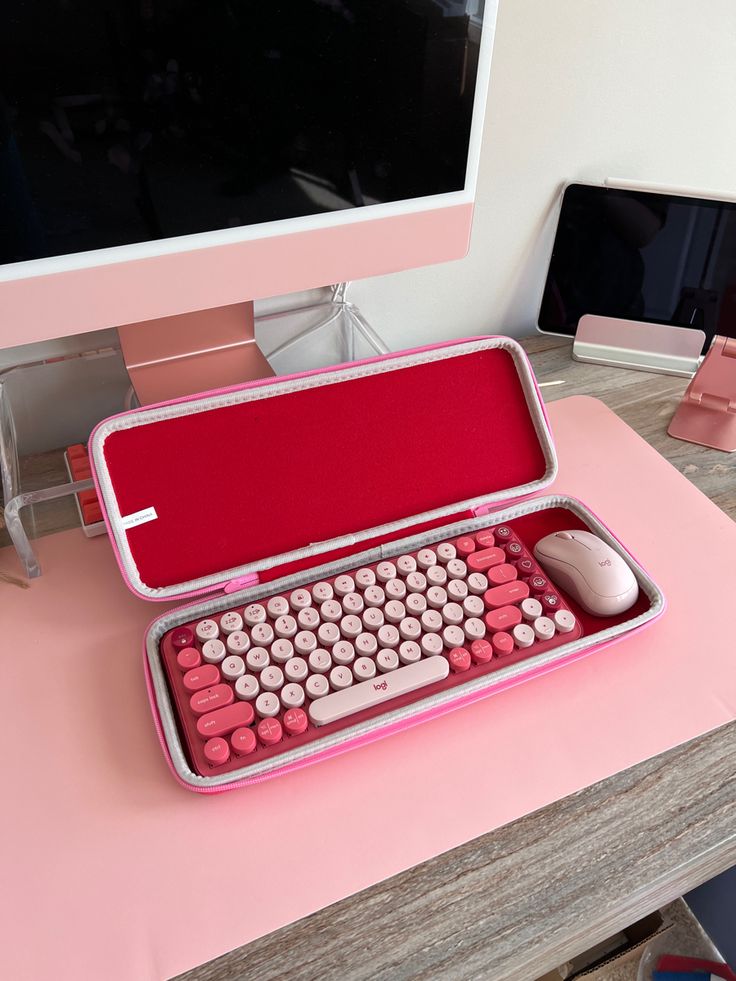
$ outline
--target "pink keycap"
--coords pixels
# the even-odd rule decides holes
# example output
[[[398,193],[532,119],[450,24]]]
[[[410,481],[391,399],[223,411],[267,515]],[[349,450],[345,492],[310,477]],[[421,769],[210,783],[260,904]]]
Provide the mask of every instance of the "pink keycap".
[[[271,646],[270,651],[270,656],[273,662],[277,664],[285,664],[288,660],[292,658],[294,654],[294,650],[292,642],[286,638],[277,639]]]
[[[506,606],[490,611],[485,617],[485,623],[490,631],[507,631],[521,622],[521,613],[518,607],[514,606]]]
[[[448,658],[451,670],[456,673],[460,673],[468,670],[471,665],[471,655],[465,648],[457,647],[449,651]]]
[[[251,627],[266,620],[267,616],[266,610],[261,604],[253,603],[244,608],[243,616],[244,622]],[[276,617],[284,614],[288,612],[288,604],[283,600],[282,608],[278,610],[274,610],[273,616]],[[276,597],[273,601],[269,601],[269,605],[282,598]],[[282,605],[276,602],[277,607]]]
[[[290,612],[289,604],[285,597],[281,596],[277,596],[269,599],[267,603],[267,607],[268,615],[275,619]],[[262,623],[265,618],[265,616],[257,621]],[[247,614],[248,610],[246,610],[246,620],[247,618]]]
[[[447,569],[441,565],[434,565],[427,569],[425,574],[429,585],[432,586],[443,586],[447,583],[448,577]]]
[[[289,683],[283,687],[280,694],[280,698],[283,706],[287,709],[292,708],[297,708],[304,704],[305,698],[304,688],[299,683]]]
[[[351,670],[346,666],[336,666],[330,671],[329,678],[330,687],[334,690],[342,690],[351,686],[353,682],[353,676]]]
[[[256,749],[256,738],[252,729],[245,727],[239,727],[232,735],[230,740],[232,748],[237,755],[241,756],[248,755]]]
[[[358,616],[350,614],[344,617],[340,623],[340,630],[343,636],[351,640],[360,635],[363,631],[363,625],[361,620]]]
[[[476,534],[475,539],[478,546],[483,549],[489,548],[495,546],[495,539],[494,532],[490,529],[484,529]]]
[[[332,659],[330,654],[325,649],[315,649],[309,656],[308,662],[310,670],[315,673],[324,674],[328,672],[332,666]]]
[[[440,610],[448,603],[448,596],[446,590],[440,586],[432,586],[427,591],[426,597],[428,605],[433,609]]]
[[[283,736],[283,732],[281,724],[276,718],[264,718],[258,723],[257,730],[258,738],[264,746],[270,746],[278,744],[281,740]]]
[[[236,611],[229,611],[220,618],[220,627],[224,634],[229,634],[243,629],[243,619]]]
[[[320,615],[315,608],[310,607],[302,609],[298,612],[297,619],[298,629],[315,631],[320,623]],[[339,617],[342,617],[342,610],[340,609]]]
[[[317,648],[318,642],[314,633],[310,631],[300,631],[295,637],[293,642],[296,650],[301,656],[307,656]]]
[[[543,614],[543,608],[541,604],[537,599],[531,598],[527,598],[521,602],[521,610],[524,620],[533,621]]]
[[[405,577],[416,570],[417,566],[416,562],[413,556],[409,555],[401,555],[396,561],[397,570],[401,576]]]
[[[265,648],[259,647],[253,647],[246,655],[246,663],[248,670],[257,673],[261,671],[270,664],[270,657],[268,652]]]
[[[307,661],[300,657],[294,657],[284,664],[284,673],[286,678],[291,682],[296,682],[300,683],[306,680],[309,673]]]
[[[261,718],[271,718],[277,716],[281,707],[279,697],[273,692],[263,692],[257,698],[255,704],[255,708],[257,715]]]
[[[496,547],[493,547],[474,552],[467,560],[469,568],[473,571],[484,572],[489,569],[504,562],[506,557],[502,549]]]
[[[418,640],[422,632],[421,623],[416,617],[406,617],[399,625],[399,631],[403,640]]]
[[[463,630],[458,626],[446,626],[442,632],[442,637],[444,645],[450,649],[461,647],[465,642],[465,635]]]
[[[219,626],[213,619],[207,619],[198,623],[195,629],[197,638],[203,643],[209,640],[218,638],[219,634]]]
[[[396,566],[391,561],[381,561],[376,568],[376,576],[379,583],[386,583],[391,580],[396,578],[397,574]]]
[[[507,631],[499,631],[493,635],[491,643],[494,651],[497,656],[502,657],[507,656],[513,652],[514,644],[512,636]]]
[[[291,708],[283,715],[283,725],[286,732],[289,736],[296,736],[306,731],[308,724],[308,718],[305,712],[300,708]]]
[[[201,663],[201,655],[195,648],[185,647],[178,652],[177,659],[177,664],[182,671],[187,671],[193,668],[198,667]]]
[[[417,554],[416,559],[418,568],[425,571],[437,563],[437,556],[433,549],[428,548],[419,550]]]
[[[497,609],[505,606],[511,604],[519,603],[529,596],[529,588],[526,583],[520,580],[516,580],[489,589],[484,595],[484,601],[487,606],[492,609]]]
[[[228,653],[240,655],[246,653],[250,647],[250,640],[247,634],[243,631],[235,631],[227,636],[226,645]]]
[[[409,593],[406,598],[405,603],[407,613],[414,616],[418,616],[427,609],[427,599],[423,593],[415,592],[417,593]]]
[[[292,591],[289,597],[289,604],[293,610],[298,611],[312,605],[312,597],[308,590],[301,588]]]
[[[517,579],[518,575],[518,571],[515,567],[508,563],[504,563],[488,570],[488,580],[491,585],[501,585]]]
[[[421,659],[422,654],[420,646],[415,641],[405,641],[400,644],[398,651],[400,661],[404,664],[414,663]]]
[[[334,663],[340,665],[351,665],[355,657],[355,650],[353,644],[346,640],[339,640],[332,648],[332,658]]]
[[[540,640],[545,641],[552,639],[554,637],[556,630],[553,620],[545,616],[537,618],[532,625],[535,633]]]
[[[259,683],[262,689],[267,692],[278,692],[281,688],[284,682],[284,678],[283,671],[277,665],[269,665],[260,672],[259,679]]]
[[[367,680],[374,677],[376,673],[376,666],[374,661],[369,657],[362,656],[356,659],[352,666],[352,670],[355,678],[359,681]]]
[[[233,702],[233,690],[228,684],[217,684],[213,686],[195,693],[190,700],[190,707],[193,713],[197,715],[201,715],[226,706]]]
[[[230,756],[230,749],[227,742],[223,739],[219,737],[208,739],[204,747],[204,756],[210,765],[215,766],[222,765],[228,761]]]
[[[436,551],[439,561],[444,564],[456,557],[457,554],[456,547],[447,541],[436,546]]]
[[[329,683],[326,677],[321,674],[314,674],[309,676],[306,683],[306,692],[310,699],[318,699],[327,695],[329,691]]]
[[[174,630],[171,635],[172,644],[177,649],[189,647],[193,645],[195,639],[194,632],[188,627],[179,627]]]
[[[485,574],[478,572],[473,572],[468,576],[467,583],[469,592],[475,595],[481,595],[488,589],[489,583],[489,579]],[[500,566],[496,568],[502,568]]]
[[[398,601],[403,600],[407,592],[405,583],[399,579],[395,578],[385,582],[385,593],[389,601]]]
[[[425,655],[429,657],[441,654],[443,650],[443,642],[440,636],[436,633],[424,633],[420,640],[420,646]]]
[[[519,624],[513,628],[512,635],[515,642],[520,649],[525,649],[531,646],[534,642],[536,638],[534,631],[528,624]]]
[[[562,633],[567,633],[573,630],[576,622],[574,616],[571,612],[564,610],[558,610],[554,614],[554,622],[558,630]]]
[[[481,617],[485,609],[484,603],[480,596],[474,595],[470,595],[463,602],[463,608],[467,616]]]
[[[324,603],[325,601],[333,599],[334,592],[331,584],[327,582],[321,581],[313,585],[311,590],[313,601],[318,604]]]
[[[355,583],[352,577],[348,575],[339,575],[334,581],[334,591],[337,596],[342,597],[350,593],[355,591]]]
[[[372,569],[366,567],[357,570],[354,577],[358,588],[364,590],[369,586],[376,584],[376,576]]]
[[[399,631],[395,625],[391,624],[385,624],[378,629],[377,636],[379,646],[383,648],[395,648],[400,643],[400,636]]]
[[[251,638],[253,643],[260,646],[269,646],[273,641],[275,636],[274,631],[270,624],[266,623],[261,623],[254,626],[251,631]]]
[[[237,655],[231,655],[224,659],[221,666],[222,674],[228,681],[235,681],[245,674],[245,664],[242,658]]]
[[[202,647],[202,657],[209,663],[218,663],[222,661],[226,654],[226,648],[222,641],[218,639],[212,639],[205,642]]]
[[[413,593],[424,592],[427,587],[427,583],[426,576],[421,572],[417,571],[407,574],[406,581],[407,589]]]
[[[239,701],[225,707],[201,716],[197,722],[197,729],[200,735],[204,738],[228,735],[236,729],[242,726],[249,726],[254,720],[253,708],[248,701]]]
[[[274,624],[274,631],[277,638],[293,638],[298,631],[298,625],[296,619],[291,615],[287,614],[277,618]]]
[[[351,614],[358,615],[363,611],[365,604],[362,596],[358,593],[354,592],[343,597],[342,602],[342,606],[345,613],[349,615]]]
[[[323,621],[331,623],[336,623],[340,621],[343,616],[343,607],[338,600],[330,599],[321,604],[320,613]]]
[[[467,557],[476,550],[476,544],[473,538],[465,536],[458,539],[455,544],[456,546],[457,554],[462,557]]]
[[[260,693],[260,686],[257,678],[253,675],[244,675],[237,679],[235,683],[235,693],[239,699],[247,701],[253,701]]]
[[[393,624],[398,624],[406,615],[406,608],[404,604],[397,600],[390,600],[386,605],[384,609],[385,620]]]
[[[376,657],[376,664],[378,669],[382,674],[396,670],[399,666],[399,657],[395,650],[388,649],[384,649],[379,651]]]
[[[545,577],[538,574],[535,574],[529,578],[529,585],[534,593],[543,593],[547,591],[549,587],[548,581]]]
[[[424,630],[430,632],[438,632],[442,629],[444,622],[440,613],[436,610],[428,610],[421,614],[420,622]]]
[[[383,588],[377,584],[366,588],[363,595],[364,601],[368,607],[380,607],[384,604],[386,596]]]
[[[491,643],[485,640],[476,640],[471,644],[470,651],[472,660],[478,664],[484,664],[489,662],[493,656],[493,649]]]
[[[469,591],[468,586],[464,580],[460,579],[453,579],[448,582],[446,589],[449,597],[454,603],[462,602],[467,596]]]
[[[485,636],[486,630],[484,622],[480,618],[474,617],[466,619],[463,626],[467,639],[472,642],[472,640],[481,639]]]
[[[464,579],[468,571],[468,565],[461,559],[457,558],[449,561],[447,564],[446,568],[448,576],[455,579]]]
[[[443,621],[449,625],[460,625],[465,618],[465,614],[463,608],[459,603],[452,602],[445,605],[442,610]]]
[[[363,632],[355,638],[354,645],[357,653],[363,656],[372,656],[378,651],[378,645],[376,637],[373,633]]]
[[[196,692],[205,688],[209,688],[217,684],[220,680],[220,671],[216,664],[206,664],[189,670],[182,678],[183,686],[190,692]]]
[[[340,639],[340,632],[338,626],[332,622],[327,622],[320,625],[317,632],[318,639],[319,643],[325,647],[330,647]]]
[[[384,624],[385,620],[382,608],[369,607],[362,613],[362,621],[366,630],[376,631]]]

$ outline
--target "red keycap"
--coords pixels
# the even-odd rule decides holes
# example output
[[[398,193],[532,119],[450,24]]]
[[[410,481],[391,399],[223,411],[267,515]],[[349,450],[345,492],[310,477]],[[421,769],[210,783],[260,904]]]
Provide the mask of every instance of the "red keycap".
[[[471,654],[464,648],[453,648],[449,653],[448,658],[452,671],[458,673],[463,672],[469,669],[471,665]]]
[[[94,503],[98,503],[96,491],[90,489],[90,490],[83,491],[78,493],[78,499],[81,506],[83,507],[88,504]]]
[[[556,594],[549,592],[543,595],[540,600],[545,610],[552,611],[559,609],[561,604],[560,597]]]
[[[87,450],[83,444],[75,444],[67,448],[67,456],[70,460],[76,458],[87,457]]]
[[[179,649],[192,646],[194,643],[195,639],[193,631],[187,627],[181,627],[174,630],[171,636],[172,643],[175,648]]]
[[[516,568],[522,576],[530,575],[536,572],[536,566],[532,559],[528,558],[523,558],[516,562]]]
[[[231,744],[233,749],[237,755],[247,755],[253,752],[256,748],[256,739],[255,734],[251,728],[243,727],[239,727],[231,736]]]
[[[549,584],[545,577],[538,574],[532,575],[529,580],[529,585],[534,593],[543,593],[549,588]]]
[[[474,552],[467,557],[467,564],[470,569],[475,572],[483,572],[492,567],[500,564],[504,562],[506,557],[502,549],[496,547],[492,547],[483,550]]]
[[[478,545],[482,548],[489,548],[495,546],[495,537],[493,531],[489,529],[486,529],[476,534],[475,538]]]
[[[217,685],[220,680],[220,672],[217,666],[213,664],[205,664],[200,666],[195,666],[186,672],[182,680],[185,688],[191,692],[197,692],[203,689]],[[186,653],[192,649],[188,648],[179,653]]]
[[[514,648],[514,644],[512,636],[504,631],[499,631],[492,636],[492,644],[494,652],[500,657],[506,656],[512,653]]]
[[[492,645],[486,640],[475,640],[471,645],[470,651],[473,662],[479,664],[486,663],[492,659],[493,653]]]
[[[210,764],[214,766],[222,765],[227,762],[230,756],[230,750],[226,741],[221,738],[217,737],[208,740],[204,748],[204,753],[205,757]]]
[[[83,523],[86,525],[94,524],[102,521],[102,511],[99,503],[95,500],[94,502],[87,504],[82,507],[82,511]]]
[[[517,606],[506,606],[489,612],[485,617],[485,622],[488,629],[492,631],[504,631],[509,630],[521,622],[521,612]]]
[[[476,547],[475,541],[469,537],[460,537],[455,544],[458,555],[464,558],[466,557],[475,551]]]
[[[489,608],[493,609],[497,609],[506,605],[520,602],[529,596],[529,588],[526,583],[520,580],[514,580],[487,590],[484,595],[484,601]]]
[[[276,744],[281,741],[283,734],[281,723],[276,718],[264,718],[259,723],[257,727],[257,732],[259,740],[266,746],[271,746]]]
[[[518,542],[513,541],[508,544],[506,550],[508,555],[513,558],[517,558],[522,555],[524,550],[522,545]]]
[[[191,647],[180,650],[177,656],[177,661],[178,665],[182,671],[188,671],[193,668],[199,667],[201,663],[201,655],[196,649]],[[193,691],[198,690],[197,688],[189,688],[188,690]],[[215,682],[207,682],[208,685]],[[219,671],[218,676],[216,680],[219,680]]]
[[[288,735],[293,736],[303,733],[307,729],[308,723],[308,719],[306,713],[300,708],[292,708],[285,713],[283,719],[283,725]]]
[[[517,569],[508,563],[504,563],[489,569],[487,576],[489,582],[495,585],[501,585],[517,579],[518,573]]]
[[[254,714],[252,705],[248,702],[240,701],[202,716],[197,722],[197,729],[200,735],[205,738],[228,735],[238,728],[248,726],[253,722]]]
[[[507,541],[512,539],[513,535],[512,529],[507,526],[500,526],[495,529],[495,535],[497,539],[502,541],[506,540]]]
[[[190,698],[190,708],[197,715],[202,715],[227,706],[234,700],[234,694],[232,689],[229,685],[223,684],[217,684],[197,692]]]
[[[91,475],[91,469],[87,456],[83,457],[77,457],[69,460],[69,466],[74,480],[80,480],[89,478]]]

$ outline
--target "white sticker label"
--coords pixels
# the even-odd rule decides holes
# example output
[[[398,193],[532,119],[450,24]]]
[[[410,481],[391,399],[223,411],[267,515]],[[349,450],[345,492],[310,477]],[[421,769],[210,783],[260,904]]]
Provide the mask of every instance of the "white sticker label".
[[[157,514],[154,507],[151,507],[138,511],[121,518],[121,522],[123,529],[128,530],[137,526],[157,519]]]

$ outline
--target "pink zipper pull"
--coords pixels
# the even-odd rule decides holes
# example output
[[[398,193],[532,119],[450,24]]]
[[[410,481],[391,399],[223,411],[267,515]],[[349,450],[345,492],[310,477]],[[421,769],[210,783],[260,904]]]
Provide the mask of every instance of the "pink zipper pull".
[[[258,584],[260,580],[257,573],[253,573],[246,576],[240,577],[230,581],[224,586],[223,591],[226,594],[236,592],[249,586]]]

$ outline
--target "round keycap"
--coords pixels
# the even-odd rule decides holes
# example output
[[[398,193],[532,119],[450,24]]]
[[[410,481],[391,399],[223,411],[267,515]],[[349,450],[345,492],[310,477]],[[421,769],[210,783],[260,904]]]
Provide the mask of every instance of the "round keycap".
[[[378,648],[376,636],[371,633],[365,632],[360,634],[355,638],[354,645],[357,653],[362,656],[371,656],[375,654]]]
[[[468,616],[477,617],[481,616],[485,609],[484,603],[480,596],[474,595],[469,595],[463,602],[463,609]]]
[[[320,698],[328,694],[329,690],[329,683],[326,677],[321,674],[313,674],[307,679],[305,687],[307,696],[312,699]]]
[[[451,625],[444,628],[442,635],[443,642],[446,647],[451,649],[462,646],[465,642],[465,635],[462,627]]]
[[[299,708],[291,708],[283,715],[283,725],[287,734],[291,736],[296,736],[306,731],[308,724],[308,718],[305,712]]]
[[[506,549],[507,555],[512,559],[518,559],[523,555],[524,551],[523,546],[518,542],[510,542]]]
[[[399,630],[401,637],[405,640],[412,640],[417,641],[420,637],[422,633],[422,629],[420,621],[414,617],[406,617],[399,623]]]
[[[263,692],[257,698],[255,704],[256,713],[262,718],[271,718],[276,716],[280,710],[280,702],[278,696],[272,692]]]
[[[305,681],[309,674],[307,661],[300,657],[294,657],[285,663],[283,670],[286,678],[291,682],[301,682]]]
[[[256,736],[252,729],[245,727],[240,727],[234,731],[230,738],[231,745],[235,753],[240,756],[248,755],[256,749]]]
[[[281,724],[276,718],[263,718],[257,727],[257,732],[258,738],[264,746],[270,746],[278,744],[281,740],[283,736],[283,732]]]
[[[385,624],[377,631],[377,636],[379,647],[384,648],[395,648],[400,643],[400,636],[399,631],[395,625],[391,624]]]
[[[295,636],[298,631],[298,627],[296,619],[291,615],[286,614],[277,618],[274,624],[274,631],[277,638],[291,638]]]
[[[533,644],[535,640],[535,634],[533,629],[527,624],[519,624],[513,628],[512,633],[513,638],[517,646],[522,649],[527,648]]]
[[[309,656],[308,661],[310,671],[315,673],[324,674],[328,672],[332,666],[332,659],[328,651],[319,648],[312,651]]]
[[[420,621],[424,630],[430,632],[439,632],[442,628],[444,623],[441,614],[436,610],[428,610],[421,614]]]
[[[171,635],[172,645],[177,649],[191,647],[194,642],[195,636],[193,631],[188,627],[179,627],[174,630]]]
[[[421,648],[415,641],[405,641],[400,644],[398,651],[399,659],[403,665],[417,662],[421,659]]]
[[[493,653],[492,645],[486,640],[476,640],[472,642],[470,649],[471,657],[474,663],[481,664],[487,663],[492,659]]]
[[[340,630],[344,638],[353,639],[363,632],[363,625],[361,619],[355,615],[348,615],[343,618],[340,623]]]
[[[528,576],[534,574],[536,570],[536,566],[532,559],[525,557],[515,562],[519,575],[524,576]]]
[[[339,601],[334,599],[329,599],[322,603],[320,610],[320,614],[324,622],[332,623],[336,623],[340,621],[344,614],[343,607]]]
[[[363,590],[376,583],[376,577],[372,569],[368,568],[362,568],[357,570],[354,577],[358,589]]]
[[[333,587],[329,582],[321,581],[312,586],[311,592],[313,600],[316,604],[320,604],[332,599],[334,594]]]
[[[246,664],[249,671],[254,672],[259,672],[269,665],[270,661],[269,653],[265,648],[259,647],[253,647],[246,655]]]
[[[218,638],[219,634],[219,629],[218,625],[214,620],[206,619],[197,624],[195,632],[198,639],[203,643],[209,640]]]
[[[538,600],[531,598],[526,598],[520,605],[522,614],[525,620],[532,621],[542,615],[543,609],[541,604]]]
[[[334,581],[334,591],[337,596],[342,597],[350,593],[355,591],[355,583],[352,577],[348,575],[339,575]]]
[[[364,681],[374,677],[376,673],[376,667],[374,662],[371,658],[363,656],[356,659],[352,667],[353,673],[357,681]]]
[[[449,625],[461,625],[465,618],[463,607],[460,604],[453,602],[446,604],[442,610],[442,617],[444,622]]]
[[[267,616],[266,609],[260,604],[254,603],[245,607],[243,614],[243,618],[245,623],[252,627],[259,623],[264,622]],[[284,600],[285,609],[281,612],[285,613],[288,609],[288,605]],[[275,616],[281,615],[281,613],[274,613]]]
[[[456,548],[453,544],[446,542],[440,544],[436,547],[436,551],[438,559],[441,563],[445,564],[452,559],[456,557]]]
[[[353,682],[353,674],[347,666],[336,666],[330,671],[329,678],[330,687],[334,690],[342,690],[350,687]]]
[[[418,568],[422,570],[426,570],[437,563],[437,555],[432,549],[426,548],[420,550],[417,554],[416,559]]]
[[[374,607],[368,607],[363,613],[361,618],[366,630],[377,631],[384,623],[385,618],[382,609]]]
[[[384,649],[379,651],[376,657],[376,664],[379,671],[383,673],[387,673],[396,670],[399,665],[399,657],[395,650],[389,649]]]
[[[339,640],[332,648],[332,658],[334,663],[340,665],[350,665],[353,661],[355,657],[355,650],[353,644],[345,640]]]
[[[317,632],[318,639],[319,643],[325,647],[330,647],[340,639],[340,631],[337,625],[332,622],[327,622],[320,625]]]
[[[427,599],[423,593],[409,593],[405,600],[406,611],[411,615],[418,616],[427,609]]]
[[[447,582],[446,590],[451,601],[456,602],[462,602],[467,596],[469,591],[466,582],[461,579],[452,579]]]
[[[551,592],[547,592],[541,596],[541,601],[543,608],[549,612],[553,612],[560,608],[560,599],[558,595]]]
[[[555,624],[551,618],[543,616],[536,619],[532,625],[535,633],[538,638],[543,641],[549,640],[553,638],[555,633]]]
[[[467,583],[469,592],[475,595],[482,595],[488,587],[488,578],[483,573],[475,572],[468,575]]]
[[[379,583],[386,583],[391,580],[396,578],[397,574],[396,566],[391,561],[381,561],[376,568],[376,577]]]
[[[346,614],[354,614],[356,615],[362,612],[365,606],[363,598],[358,592],[354,593],[350,593],[343,597],[342,604],[343,609]]]
[[[506,526],[500,526],[495,529],[494,533],[497,539],[501,542],[510,540],[513,536],[513,533],[510,527]]]
[[[270,652],[270,656],[272,661],[278,664],[284,664],[293,656],[294,650],[292,642],[286,638],[280,638],[271,645]]]
[[[201,657],[199,652],[195,648],[185,647],[178,652],[177,657],[177,664],[182,671],[187,671],[192,668],[198,667],[201,663]]]
[[[471,665],[471,655],[467,649],[461,647],[457,647],[449,651],[448,658],[451,670],[456,673],[460,673],[468,670]]]
[[[406,608],[404,604],[397,600],[391,600],[385,605],[384,612],[385,620],[393,624],[398,624],[406,615]]]
[[[205,641],[202,648],[202,655],[205,661],[209,663],[218,663],[223,660],[226,654],[226,649],[224,643],[218,639]]]
[[[427,569],[425,574],[429,585],[432,586],[443,586],[447,583],[448,577],[447,571],[445,567],[438,564]]]
[[[464,624],[464,628],[467,638],[471,641],[477,639],[481,639],[485,636],[486,630],[485,624],[478,617],[471,617],[466,620]]]
[[[293,590],[289,597],[289,604],[292,610],[297,611],[312,605],[312,597],[308,590],[303,588]]]
[[[484,529],[476,534],[475,538],[478,545],[481,549],[489,548],[495,546],[495,539],[494,532],[490,529]]]
[[[446,590],[440,586],[432,586],[427,591],[426,595],[428,606],[435,610],[440,610],[448,603],[448,596]]]
[[[529,577],[528,584],[532,592],[537,593],[543,593],[547,591],[549,586],[548,580],[543,576],[536,574]]]
[[[368,607],[380,607],[384,604],[386,596],[383,588],[377,584],[366,588],[363,595],[364,597],[364,601]]]
[[[571,612],[564,610],[557,610],[553,617],[555,625],[561,633],[567,633],[573,630],[575,625],[575,617]]]
[[[457,558],[449,561],[447,564],[447,572],[449,577],[456,579],[463,579],[467,574],[467,566],[465,562]]]
[[[443,649],[443,643],[441,637],[436,633],[426,633],[421,636],[420,645],[425,655],[430,656],[441,654]]]
[[[267,603],[267,609],[268,615],[275,619],[282,615],[289,613],[289,604],[285,597],[277,596],[269,599]],[[263,622],[263,618],[258,620],[258,622]]]
[[[204,748],[204,755],[209,764],[213,766],[218,766],[222,765],[228,761],[230,756],[230,749],[227,742],[222,737],[215,737],[206,742]]]
[[[386,597],[389,601],[398,601],[403,600],[407,592],[405,583],[399,579],[395,578],[387,581],[384,586]]]
[[[226,646],[229,653],[234,654],[241,655],[247,652],[250,647],[250,639],[245,631],[237,631],[228,635],[226,641]]]
[[[229,611],[220,618],[220,627],[224,634],[230,634],[236,631],[241,631],[243,627],[243,619],[236,611]]]
[[[221,666],[222,675],[228,680],[235,681],[240,677],[245,674],[245,663],[241,657],[236,655],[230,655],[223,660]]]
[[[234,686],[237,697],[242,700],[246,701],[250,701],[256,698],[260,692],[260,686],[258,680],[255,676],[247,674],[237,679]]]
[[[299,611],[297,615],[297,621],[298,629],[315,631],[320,623],[320,615],[314,607],[308,607]],[[340,615],[343,615],[341,610]]]
[[[261,646],[269,646],[273,641],[275,636],[274,631],[269,623],[261,623],[254,626],[251,630],[251,639],[254,644]]]
[[[297,683],[288,683],[281,689],[280,697],[282,705],[286,708],[298,708],[305,702],[305,695],[303,687]]]
[[[476,544],[473,538],[466,536],[458,539],[455,544],[457,553],[460,557],[465,557],[474,552],[476,548]]]
[[[405,577],[416,570],[417,566],[416,562],[413,556],[409,555],[403,555],[396,559],[396,565],[399,575]]]
[[[508,633],[504,631],[499,631],[494,634],[491,641],[493,648],[495,654],[500,657],[506,656],[513,652],[514,644],[512,636]]]
[[[408,574],[406,578],[406,583],[408,591],[412,593],[417,593],[424,592],[427,587],[427,583],[426,576],[421,572],[417,571]]]
[[[283,671],[277,665],[269,665],[262,670],[259,676],[259,682],[263,690],[269,692],[278,692],[284,683],[284,678]]]
[[[314,633],[310,631],[301,631],[296,634],[293,642],[295,649],[300,655],[307,656],[317,648],[318,644],[317,639]]]

